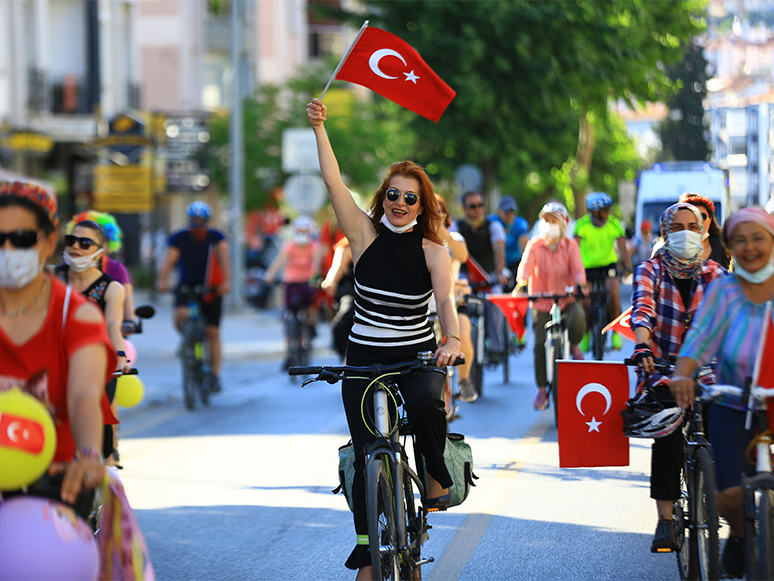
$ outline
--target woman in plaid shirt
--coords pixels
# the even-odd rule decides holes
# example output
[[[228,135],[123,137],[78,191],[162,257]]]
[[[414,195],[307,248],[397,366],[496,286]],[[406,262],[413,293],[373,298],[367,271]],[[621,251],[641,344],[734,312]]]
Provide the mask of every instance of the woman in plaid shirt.
[[[678,203],[666,209],[660,219],[660,231],[664,243],[650,260],[642,262],[635,271],[633,287],[631,325],[637,340],[633,357],[638,366],[638,390],[642,391],[645,371],[649,374],[657,396],[663,400],[671,400],[667,378],[655,372],[652,361],[656,357],[676,357],[679,351],[686,333],[710,283],[715,279],[726,274],[726,270],[712,260],[702,261],[702,236],[704,227],[699,210],[689,203]],[[679,549],[672,517],[673,503],[680,496],[680,478],[683,461],[682,431],[678,431],[653,441],[651,463],[651,498],[655,499],[659,519],[651,550],[662,548]]]

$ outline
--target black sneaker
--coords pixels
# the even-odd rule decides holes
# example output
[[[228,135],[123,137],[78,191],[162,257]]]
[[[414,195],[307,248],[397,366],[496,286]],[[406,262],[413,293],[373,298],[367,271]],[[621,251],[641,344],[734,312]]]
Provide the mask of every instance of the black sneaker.
[[[726,542],[722,553],[721,564],[722,569],[725,575],[730,578],[739,578],[743,577],[745,568],[745,562],[744,539],[740,537],[730,536]]]
[[[679,548],[674,521],[671,519],[660,519],[657,525],[656,531],[652,543],[651,552],[664,552],[677,551]]]
[[[220,393],[222,390],[218,375],[212,374],[210,378],[210,393]]]
[[[478,398],[478,394],[469,379],[461,379],[458,383],[460,394],[459,399],[465,402],[474,402]]]

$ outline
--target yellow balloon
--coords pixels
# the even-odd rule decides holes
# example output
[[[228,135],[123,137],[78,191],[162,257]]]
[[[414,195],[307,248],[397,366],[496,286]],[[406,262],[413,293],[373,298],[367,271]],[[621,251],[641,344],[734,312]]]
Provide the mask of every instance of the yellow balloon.
[[[31,484],[40,478],[49,466],[55,454],[57,438],[53,420],[49,412],[43,404],[31,395],[21,392],[17,387],[0,394],[0,468],[0,490],[15,490]]]
[[[144,396],[144,385],[137,375],[123,375],[118,378],[116,388],[115,400],[119,406],[126,408],[130,408],[139,404],[142,400]]]

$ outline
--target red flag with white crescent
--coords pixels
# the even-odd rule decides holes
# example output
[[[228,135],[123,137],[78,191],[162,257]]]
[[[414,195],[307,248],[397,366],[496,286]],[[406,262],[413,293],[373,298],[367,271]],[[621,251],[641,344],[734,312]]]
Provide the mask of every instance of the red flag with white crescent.
[[[400,38],[388,32],[376,28],[366,27],[339,70],[335,78],[364,86],[392,101],[436,123],[456,94],[424,61],[412,47]]]
[[[7,413],[0,413],[0,447],[10,448],[19,450],[33,454],[38,454],[42,452],[45,442],[45,435],[44,428],[42,424],[30,418],[14,415]]]
[[[631,306],[603,329],[603,334],[611,330],[612,330],[636,343],[636,337],[634,331],[631,327],[631,317],[633,309]]]
[[[620,412],[625,409],[629,394],[629,380],[628,367],[620,363],[580,361],[559,361],[558,366],[558,428],[559,464],[561,468],[580,467],[629,466],[629,440],[623,433],[623,422]]]
[[[772,310],[769,302],[765,310],[765,319],[762,340],[760,344],[755,367],[753,383],[754,385],[765,388],[770,388],[774,387],[774,322],[772,319]],[[774,398],[769,398],[767,404],[767,412],[769,424],[774,426]]]
[[[496,295],[490,294],[485,297],[500,309],[504,315],[513,333],[517,335],[520,340],[523,339],[526,330],[524,320],[527,312],[529,299],[525,297],[518,297],[508,294],[504,294]]]

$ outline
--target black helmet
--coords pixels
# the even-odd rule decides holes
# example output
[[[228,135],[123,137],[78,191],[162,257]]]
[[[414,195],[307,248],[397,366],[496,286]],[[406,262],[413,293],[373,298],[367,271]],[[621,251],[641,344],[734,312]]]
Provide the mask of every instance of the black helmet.
[[[674,432],[683,422],[685,413],[683,408],[675,404],[671,407],[667,407],[651,390],[646,390],[639,396],[631,399],[627,402],[627,406],[621,413],[624,425],[624,433],[627,437],[638,438],[661,438]]]

